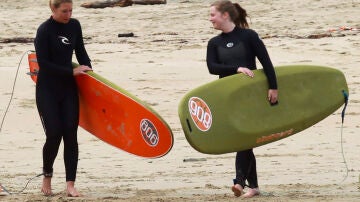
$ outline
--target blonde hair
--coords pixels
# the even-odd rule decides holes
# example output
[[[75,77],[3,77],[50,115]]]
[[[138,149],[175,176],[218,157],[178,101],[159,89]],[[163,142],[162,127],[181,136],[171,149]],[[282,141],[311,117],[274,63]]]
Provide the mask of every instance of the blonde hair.
[[[65,3],[73,3],[72,0],[49,0],[49,4],[50,8],[59,8],[60,6],[60,4]]]

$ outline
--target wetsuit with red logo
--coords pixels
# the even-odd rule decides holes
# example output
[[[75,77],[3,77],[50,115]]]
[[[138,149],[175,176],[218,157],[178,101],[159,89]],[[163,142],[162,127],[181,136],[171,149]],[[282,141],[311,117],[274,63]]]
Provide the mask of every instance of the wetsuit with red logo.
[[[46,176],[52,176],[54,162],[57,155],[62,138],[64,142],[64,159],[66,174],[66,181],[75,181],[78,159],[78,152],[77,131],[79,120],[79,101],[76,82],[73,75],[72,60],[74,50],[79,64],[91,67],[90,60],[84,46],[81,26],[78,20],[72,18],[67,24],[59,23],[51,17],[39,26],[34,43],[38,62],[40,68],[38,74],[36,86],[36,103],[46,136],[46,141],[43,148],[43,171]]]
[[[243,29],[235,26],[234,30],[228,33],[222,33],[209,40],[207,48],[207,63],[208,69],[211,74],[219,75],[219,79],[231,75],[236,74],[239,67],[245,67],[252,70],[257,69],[256,64],[256,57],[262,65],[268,80],[269,85],[269,89],[277,89],[277,83],[274,68],[264,44],[256,32],[250,29]],[[243,151],[237,152],[235,165],[236,169],[236,177],[234,180],[234,184],[240,184],[243,188],[247,179],[249,188],[258,188],[258,183],[256,167],[256,160],[252,149]]]

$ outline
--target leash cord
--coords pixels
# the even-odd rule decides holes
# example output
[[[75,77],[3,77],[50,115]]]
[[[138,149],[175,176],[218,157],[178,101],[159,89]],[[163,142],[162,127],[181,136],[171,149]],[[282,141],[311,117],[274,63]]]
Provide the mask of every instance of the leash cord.
[[[2,118],[1,124],[0,127],[0,132],[2,131],[3,123],[4,125],[5,118],[8,112],[10,106],[13,99],[13,96],[15,91],[15,87],[17,80],[18,75],[20,67],[20,66],[25,55],[32,51],[29,51],[31,50],[24,52],[18,64],[14,80],[12,87],[11,95],[7,106],[4,114]],[[44,175],[44,173],[42,173],[35,176],[28,180],[28,181],[25,186],[21,191],[12,193],[7,190],[1,185],[2,188],[6,193],[11,194],[19,194],[23,192],[27,187],[30,182],[31,181],[35,178]]]
[[[342,90],[342,92],[344,96],[344,102],[345,104],[341,114],[342,119],[341,130],[341,141],[340,139],[341,145],[341,151],[342,155],[346,170],[346,174],[342,181],[340,183],[344,182],[347,179],[349,171],[348,167],[344,153],[343,142],[343,126],[345,114],[345,112],[348,102],[348,97],[349,97],[345,90]]]
[[[346,160],[344,153],[343,144],[343,123],[341,126],[341,151],[343,159],[343,161],[345,165],[346,170],[346,174],[342,181],[340,183],[344,182],[347,178],[348,176],[349,171]]]
[[[26,184],[24,188],[18,192],[10,192],[4,189],[6,192],[12,195],[14,194],[18,194],[23,193],[23,192],[27,187],[30,182],[34,179],[43,175],[44,175],[44,173],[40,173],[42,174],[39,174],[29,179]]]
[[[15,87],[17,80],[18,75],[20,66],[23,59],[25,55],[29,53],[30,52],[32,51],[27,51],[25,52],[24,52],[18,64],[15,77],[12,87],[11,96],[10,98],[7,106],[3,116],[2,119],[0,127],[0,133],[1,133],[5,119],[8,112],[10,106],[13,99],[14,91],[15,91]]]

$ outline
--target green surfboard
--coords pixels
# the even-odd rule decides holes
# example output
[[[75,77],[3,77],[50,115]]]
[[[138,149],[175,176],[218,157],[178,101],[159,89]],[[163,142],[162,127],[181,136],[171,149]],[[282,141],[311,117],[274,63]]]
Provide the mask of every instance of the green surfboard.
[[[333,68],[319,66],[301,65],[275,67],[277,77],[279,94],[278,104],[272,106],[267,99],[268,85],[267,79],[262,69],[254,71],[255,76],[251,78],[242,74],[237,74],[208,83],[190,91],[183,97],[179,104],[178,112],[182,128],[189,144],[199,152],[209,154],[220,154],[240,151],[256,147],[288,137],[301,131],[313,125],[327,117],[344,104],[348,89],[345,77],[341,71]]]

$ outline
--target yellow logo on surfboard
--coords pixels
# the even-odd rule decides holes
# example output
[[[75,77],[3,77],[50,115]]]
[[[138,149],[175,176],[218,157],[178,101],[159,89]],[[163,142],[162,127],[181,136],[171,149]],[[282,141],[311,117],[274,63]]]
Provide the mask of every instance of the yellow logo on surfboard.
[[[207,104],[200,98],[196,97],[191,97],[188,102],[189,112],[191,116],[193,121],[199,130],[204,131],[204,132],[209,130],[211,128],[212,120],[212,116],[211,111]]]

